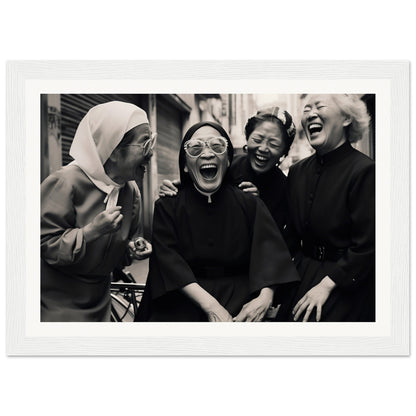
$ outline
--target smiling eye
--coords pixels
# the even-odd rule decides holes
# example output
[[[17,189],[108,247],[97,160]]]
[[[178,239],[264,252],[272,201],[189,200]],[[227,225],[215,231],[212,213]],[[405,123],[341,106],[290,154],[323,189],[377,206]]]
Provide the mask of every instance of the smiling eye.
[[[276,149],[280,148],[280,143],[275,141],[270,141],[269,144],[271,148]]]
[[[256,143],[260,143],[262,142],[262,138],[255,136],[251,138],[253,139],[252,140]]]

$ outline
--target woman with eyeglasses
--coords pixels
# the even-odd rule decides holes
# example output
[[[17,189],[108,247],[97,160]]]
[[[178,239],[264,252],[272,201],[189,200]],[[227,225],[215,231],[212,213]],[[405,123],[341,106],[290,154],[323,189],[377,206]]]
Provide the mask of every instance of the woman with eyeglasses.
[[[293,224],[288,227],[296,237],[298,244],[295,260],[301,281],[290,310],[292,321],[325,321],[350,322],[375,320],[375,166],[374,161],[351,146],[365,135],[368,129],[369,119],[365,103],[355,95],[339,94],[309,95],[305,101],[302,123],[306,136],[316,153],[292,166],[288,177],[289,205]]]
[[[70,151],[75,161],[48,176],[41,185],[41,321],[110,321],[110,274],[124,255],[129,241],[139,235],[141,198],[139,189],[135,182],[142,182],[146,164],[151,158],[155,138],[151,133],[146,113],[138,107],[128,103],[114,101],[98,105],[90,109],[78,126]]]
[[[186,132],[181,145],[179,159],[181,186],[176,196],[169,198],[160,198],[155,204],[152,241],[153,249],[145,292],[139,310],[138,321],[261,321],[271,305],[275,290],[282,284],[298,280],[298,276],[280,232],[264,204],[259,198],[243,192],[231,184],[229,170],[233,157],[233,147],[227,134],[221,126],[212,122],[202,122],[194,125]]]
[[[245,148],[246,154],[235,156],[231,165],[229,174],[233,183],[243,191],[260,197],[270,212],[282,233],[288,219],[288,210],[286,196],[286,176],[278,167],[287,155],[296,134],[296,129],[291,115],[286,111],[277,107],[272,107],[260,110],[246,122],[245,135],[247,142]],[[165,179],[160,189],[160,196],[171,196],[176,193],[179,182],[171,182]]]

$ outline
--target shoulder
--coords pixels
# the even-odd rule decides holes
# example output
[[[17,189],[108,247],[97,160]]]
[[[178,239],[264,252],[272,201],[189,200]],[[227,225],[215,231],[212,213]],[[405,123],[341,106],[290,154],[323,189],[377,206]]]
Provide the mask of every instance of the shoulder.
[[[350,157],[353,161],[354,165],[357,169],[361,169],[366,170],[375,168],[375,162],[369,157],[363,153],[353,148]]]
[[[183,197],[183,193],[184,193],[183,189],[179,189],[178,193],[176,195],[172,196],[166,196],[160,197],[155,201],[154,206],[155,210],[162,210],[162,211],[175,209],[176,206],[179,200]]]
[[[42,191],[52,187],[57,187],[62,188],[63,191],[66,188],[72,188],[76,185],[86,184],[91,183],[89,179],[79,167],[75,165],[67,165],[49,175],[41,184]]]
[[[315,154],[312,154],[312,155],[305,158],[299,160],[290,166],[289,171],[289,175],[295,173],[304,169],[311,164],[316,157]]]
[[[227,191],[234,199],[239,205],[245,209],[251,210],[255,211],[258,207],[264,205],[264,202],[259,197],[247,192],[244,192],[238,188],[234,186],[228,186]]]

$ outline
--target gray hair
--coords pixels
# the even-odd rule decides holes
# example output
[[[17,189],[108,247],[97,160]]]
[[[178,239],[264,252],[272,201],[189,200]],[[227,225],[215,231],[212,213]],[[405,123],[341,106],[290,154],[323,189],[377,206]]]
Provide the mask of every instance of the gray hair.
[[[332,97],[344,115],[351,117],[351,124],[346,127],[346,136],[351,144],[360,140],[365,136],[369,129],[370,117],[367,111],[366,104],[355,94],[332,94]]]

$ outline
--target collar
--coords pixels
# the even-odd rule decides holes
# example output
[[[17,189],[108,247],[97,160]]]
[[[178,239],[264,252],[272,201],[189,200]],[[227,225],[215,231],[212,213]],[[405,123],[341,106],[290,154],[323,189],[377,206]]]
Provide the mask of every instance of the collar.
[[[316,159],[319,164],[323,165],[331,163],[335,163],[341,160],[347,155],[353,151],[353,149],[348,139],[346,142],[339,147],[323,155],[322,156],[317,153],[315,153]]]

